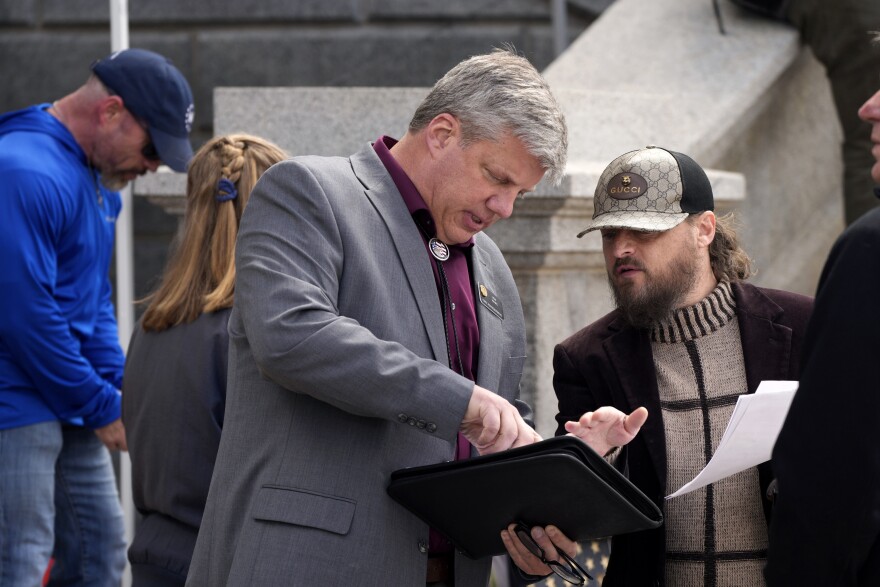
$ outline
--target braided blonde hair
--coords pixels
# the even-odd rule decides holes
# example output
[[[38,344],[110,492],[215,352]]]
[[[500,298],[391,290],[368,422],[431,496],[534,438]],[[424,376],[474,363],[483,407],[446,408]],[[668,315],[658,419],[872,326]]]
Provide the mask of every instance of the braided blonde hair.
[[[195,154],[189,166],[187,180],[187,205],[182,232],[179,236],[179,242],[166,268],[159,288],[142,302],[150,302],[143,318],[143,328],[148,331],[161,331],[176,325],[193,321],[202,314],[232,307],[235,281],[234,248],[241,216],[254,186],[264,171],[287,156],[279,147],[261,138],[245,134],[231,134],[212,139]],[[225,178],[235,186],[236,197],[226,199],[220,185]]]

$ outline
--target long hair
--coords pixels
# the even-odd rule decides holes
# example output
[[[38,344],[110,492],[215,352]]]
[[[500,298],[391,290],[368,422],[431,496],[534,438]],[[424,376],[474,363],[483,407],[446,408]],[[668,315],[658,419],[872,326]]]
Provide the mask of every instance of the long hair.
[[[740,247],[735,227],[736,222],[732,212],[716,218],[716,225],[715,236],[709,248],[710,263],[713,273],[718,281],[736,282],[745,280],[753,274],[752,261],[746,252]]]
[[[528,60],[515,54],[511,48],[503,48],[488,54],[475,56],[459,63],[438,81],[414,113],[409,125],[410,132],[419,132],[434,118],[443,113],[450,113],[461,122],[463,147],[478,140],[498,140],[506,131],[518,138],[529,153],[538,160],[547,173],[550,182],[558,183],[563,177],[567,154],[567,128],[563,114],[546,81]]]
[[[148,331],[161,331],[176,325],[191,322],[203,314],[232,306],[235,280],[234,250],[241,216],[257,180],[269,167],[288,157],[279,147],[261,138],[245,134],[231,134],[212,139],[196,152],[188,168],[185,219],[179,242],[169,261],[158,289],[143,301],[150,303],[143,317],[142,327]],[[238,194],[230,198],[233,191]]]

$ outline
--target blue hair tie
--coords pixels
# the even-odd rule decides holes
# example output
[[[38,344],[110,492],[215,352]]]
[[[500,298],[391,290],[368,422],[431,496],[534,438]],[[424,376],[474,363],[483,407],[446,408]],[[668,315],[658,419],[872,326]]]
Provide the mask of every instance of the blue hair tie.
[[[216,201],[223,202],[235,199],[238,194],[235,186],[233,182],[227,178],[221,178],[218,183],[218,190],[215,196]]]

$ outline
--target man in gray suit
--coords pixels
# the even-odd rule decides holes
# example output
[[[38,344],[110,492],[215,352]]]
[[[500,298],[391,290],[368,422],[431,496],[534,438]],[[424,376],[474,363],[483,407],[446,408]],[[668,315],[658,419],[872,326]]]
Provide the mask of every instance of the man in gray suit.
[[[534,188],[545,174],[558,181],[564,169],[568,139],[564,118],[544,79],[525,59],[502,50],[464,60],[438,81],[412,118],[408,132],[399,142],[385,135],[350,158],[299,157],[272,167],[256,186],[241,224],[236,257],[238,272],[235,303],[230,322],[230,363],[226,416],[217,462],[187,586],[446,585],[486,585],[491,561],[467,559],[385,493],[390,474],[397,469],[494,452],[535,442],[540,437],[527,425],[530,409],[517,399],[526,346],[523,315],[515,283],[498,247],[481,231],[512,212],[514,201]]]

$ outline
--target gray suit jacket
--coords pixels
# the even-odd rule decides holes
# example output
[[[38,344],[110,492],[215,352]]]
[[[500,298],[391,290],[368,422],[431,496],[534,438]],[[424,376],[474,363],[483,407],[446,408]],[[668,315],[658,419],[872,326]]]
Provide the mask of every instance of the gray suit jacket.
[[[449,369],[440,302],[426,249],[397,188],[370,146],[350,158],[299,157],[272,167],[259,181],[244,215],[237,247],[236,299],[230,322],[229,384],[225,422],[215,470],[187,586],[248,585],[424,585],[428,526],[388,497],[386,487],[392,470],[452,459],[455,439],[474,384]],[[472,252],[472,279],[477,301],[481,284],[501,300],[503,319],[477,302],[480,341],[477,383],[516,403],[524,417],[530,417],[527,406],[516,400],[525,356],[524,320],[516,287],[501,253],[488,237],[478,233]],[[486,585],[490,560],[473,561],[456,554],[456,586]]]

